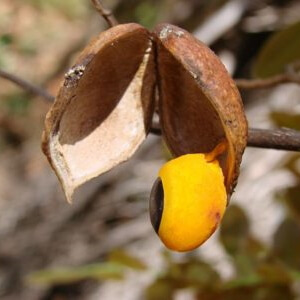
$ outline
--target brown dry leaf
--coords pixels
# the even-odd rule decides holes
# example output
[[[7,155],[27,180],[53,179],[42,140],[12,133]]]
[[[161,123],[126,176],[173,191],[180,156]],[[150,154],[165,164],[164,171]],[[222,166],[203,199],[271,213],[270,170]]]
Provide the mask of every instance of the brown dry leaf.
[[[227,152],[221,156],[220,161],[225,177],[227,192],[231,194],[237,179],[242,155],[246,145],[247,135],[247,123],[244,113],[239,93],[233,81],[218,57],[205,45],[196,39],[186,31],[175,26],[167,24],[160,24],[154,31],[154,35],[157,46],[157,53],[160,121],[163,134],[167,144],[174,155],[178,156],[189,153],[206,153],[212,151],[222,140],[226,139],[228,144]]]
[[[88,45],[80,55],[74,67],[69,70],[63,83],[53,106],[46,117],[42,148],[61,182],[68,201],[71,202],[72,196],[76,188],[87,181],[109,170],[115,166],[131,157],[145,138],[150,127],[154,106],[155,75],[154,66],[153,47],[148,31],[139,25],[135,24],[124,24],[112,28],[102,33]]]

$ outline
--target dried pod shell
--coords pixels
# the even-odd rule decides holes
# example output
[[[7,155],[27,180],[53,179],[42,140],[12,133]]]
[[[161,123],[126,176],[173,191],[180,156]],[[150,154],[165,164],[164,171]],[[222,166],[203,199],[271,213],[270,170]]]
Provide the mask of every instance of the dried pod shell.
[[[153,34],[156,42],[157,50],[158,83],[159,89],[159,107],[161,128],[166,142],[173,154],[177,156],[189,153],[208,153],[225,138],[228,144],[227,151],[219,158],[224,173],[227,192],[230,195],[235,185],[243,152],[246,145],[247,135],[247,123],[244,113],[241,99],[236,86],[218,57],[205,45],[196,39],[186,31],[170,24],[161,24],[156,27]]]
[[[155,77],[152,41],[147,30],[136,24],[124,24],[112,28],[102,33],[88,45],[80,55],[75,65],[66,73],[65,78],[54,104],[46,117],[42,148],[61,182],[67,198],[70,202],[74,191],[77,187],[90,179],[103,173],[131,157],[146,136],[151,123],[154,106],[153,100],[155,83]]]

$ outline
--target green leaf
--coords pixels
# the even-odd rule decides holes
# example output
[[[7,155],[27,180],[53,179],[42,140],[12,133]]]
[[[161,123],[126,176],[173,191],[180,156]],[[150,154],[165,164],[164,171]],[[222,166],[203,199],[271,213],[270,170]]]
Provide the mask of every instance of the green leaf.
[[[136,270],[140,270],[142,271],[147,269],[147,266],[139,259],[131,255],[130,255],[123,250],[118,249],[120,250],[115,250],[110,253],[109,258],[110,261],[115,262],[134,269]]]
[[[296,153],[298,154],[293,155],[284,163],[283,168],[284,168],[288,169],[300,182],[300,171],[298,166],[300,165],[300,154]]]
[[[198,258],[193,257],[189,257],[185,262],[175,263],[176,262],[171,263],[165,273],[160,279],[164,279],[170,283],[172,283],[172,286],[177,289],[188,288],[192,287],[195,288],[206,288],[211,286],[220,282],[220,277],[218,273],[208,264],[199,260]]]
[[[247,253],[246,248],[240,250],[240,253],[235,254],[233,261],[236,271],[237,275],[242,277],[247,276],[252,276],[256,273],[257,258],[252,256],[251,253]]]
[[[292,278],[288,269],[284,266],[275,261],[268,262],[262,263],[258,266],[257,271],[257,272],[262,279],[264,283],[279,284],[288,284],[291,282]]]
[[[158,279],[148,287],[145,291],[145,296],[146,300],[171,300],[173,299],[174,289],[171,283],[166,280],[162,279]]]
[[[220,281],[220,277],[218,273],[208,264],[195,259],[191,259],[190,261],[184,263],[178,264],[181,269],[181,280],[186,282],[186,287],[209,287],[213,285],[218,283]]]
[[[145,27],[147,28],[151,28],[155,25],[158,13],[159,13],[159,7],[154,5],[153,6],[153,2],[148,2],[144,1],[137,6],[135,10],[135,17],[138,23],[139,23]]]
[[[264,78],[268,77],[284,72],[285,66],[295,61],[300,59],[300,22],[297,22],[278,32],[272,35],[270,39],[266,42],[260,51],[257,57],[252,69],[254,77]]]
[[[229,254],[234,255],[241,251],[242,247],[244,249],[246,242],[247,238],[249,235],[249,223],[247,217],[243,211],[239,206],[235,205],[230,205],[227,209],[222,221],[220,228],[220,240],[223,245],[225,249]]]
[[[300,115],[283,112],[274,112],[270,113],[271,120],[278,126],[281,127],[291,128],[296,130],[300,130]]]
[[[244,276],[240,276],[236,278],[226,282],[223,286],[224,289],[232,289],[248,287],[256,286],[260,284],[262,284],[263,281],[261,277],[257,274],[252,274],[250,275]]]
[[[202,300],[242,300],[240,299],[247,300],[291,300],[295,299],[291,287],[287,285],[264,285],[258,280],[257,282],[255,278],[241,278],[241,282],[243,281],[248,284],[242,285],[231,285],[233,287],[225,286],[216,291],[200,291],[197,296],[197,299]]]
[[[208,264],[201,261],[195,257],[188,257],[186,261],[184,262],[177,263],[169,261],[169,266],[164,274],[158,278],[155,282],[148,287],[146,291],[146,300],[158,300],[173,299],[173,295],[175,291],[180,289],[191,288],[194,290],[199,290],[204,291],[212,289],[220,284],[221,280],[219,274]]]
[[[29,96],[22,92],[18,93],[16,93],[8,95],[5,98],[5,102],[4,102],[9,113],[12,114],[19,115],[23,115],[27,113],[31,102]]]
[[[256,272],[255,268],[261,258],[266,254],[266,250],[264,245],[251,235],[249,231],[249,222],[243,210],[239,206],[234,205],[229,206],[221,224],[220,233],[220,240],[227,253],[231,255],[233,259],[232,261],[234,265],[236,272],[239,276],[252,276]]]
[[[255,287],[249,287],[243,288],[245,287],[241,288],[235,288],[227,290],[222,290],[222,289],[218,291],[202,290],[197,294],[197,300],[249,300],[257,300],[253,297],[255,293]],[[261,300],[263,299],[258,299]]]
[[[289,188],[288,188],[283,191],[281,196],[279,197],[281,201],[283,201],[289,210],[291,216],[295,218],[299,223],[300,225],[300,197],[299,199],[300,191],[300,184],[297,185]]]
[[[65,1],[57,0],[46,0],[48,1],[40,0],[26,0],[28,3],[33,5],[39,9],[46,10],[51,9],[49,8],[59,11],[67,17],[71,19],[73,19],[78,18],[82,16],[87,12],[87,8],[88,6],[81,0],[63,0]]]
[[[13,42],[13,36],[10,34],[4,34],[0,35],[0,47],[6,46],[12,44]]]
[[[252,299],[259,300],[294,300],[296,299],[294,294],[293,294],[291,286],[287,285],[275,284],[271,285],[268,285],[259,287],[256,289]]]
[[[298,271],[290,270],[289,273],[292,279],[296,281],[300,281],[300,272]]]
[[[31,283],[46,285],[61,284],[73,283],[79,281],[87,279],[94,279],[98,280],[111,279],[119,280],[123,278],[125,267],[117,263],[109,262],[103,263],[98,263],[71,268],[62,268],[43,270],[34,272],[28,275],[27,280]]]
[[[293,269],[300,270],[300,224],[295,221],[295,220],[287,218],[280,225],[274,235],[273,248],[273,252],[280,260]]]

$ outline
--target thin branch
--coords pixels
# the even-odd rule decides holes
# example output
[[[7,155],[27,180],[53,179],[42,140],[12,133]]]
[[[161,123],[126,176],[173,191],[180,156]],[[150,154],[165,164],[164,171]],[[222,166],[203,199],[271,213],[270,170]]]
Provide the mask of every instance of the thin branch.
[[[236,79],[235,81],[238,88],[243,89],[252,89],[267,88],[272,87],[279,84],[286,83],[293,83],[300,84],[300,76],[299,72],[300,66],[300,60],[298,60],[286,65],[284,73],[272,76],[268,78],[262,79]]]
[[[260,129],[250,128],[248,136],[248,146],[252,147],[265,148],[294,151],[300,151],[300,132],[290,129]],[[40,96],[50,102],[54,101],[55,97],[51,95],[45,90],[39,87],[32,84],[27,81],[7,72],[0,70],[0,77],[4,78],[16,84],[28,92],[32,94]],[[153,123],[150,132],[157,135],[161,135],[161,131],[160,127],[158,123]]]
[[[240,89],[252,89],[267,88],[275,86],[279,84],[286,83],[293,83],[300,84],[300,76],[288,73],[283,73],[285,74],[281,74],[264,79],[235,79],[236,86]]]
[[[95,8],[99,13],[105,20],[110,28],[111,27],[118,25],[118,21],[117,20],[111,11],[105,8],[102,3],[101,0],[91,0]]]
[[[17,76],[7,72],[0,69],[0,77],[4,78],[5,79],[14,83],[23,89],[31,94],[40,96],[46,100],[50,102],[54,101],[54,99],[55,97],[50,94],[44,89],[29,82]]]
[[[248,139],[247,146],[251,147],[272,149],[292,151],[300,151],[300,132],[292,129],[288,129],[284,128],[282,129],[262,129],[250,128],[248,132]],[[151,133],[157,135],[161,135],[161,131],[160,127],[158,123],[153,123],[153,124],[150,130]]]
[[[252,147],[265,148],[282,150],[295,151],[300,151],[300,132],[292,129],[283,128],[281,129],[262,129],[250,128],[248,134],[248,146]]]

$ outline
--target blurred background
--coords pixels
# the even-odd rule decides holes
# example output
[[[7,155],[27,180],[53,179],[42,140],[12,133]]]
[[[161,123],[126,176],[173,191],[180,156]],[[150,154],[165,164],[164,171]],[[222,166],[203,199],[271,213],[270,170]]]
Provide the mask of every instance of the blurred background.
[[[40,97],[30,95],[8,81],[0,77],[0,298],[4,300],[22,299],[26,300],[111,299],[179,300],[202,299],[206,300],[241,299],[300,299],[300,153],[247,148],[244,157],[238,185],[219,230],[199,249],[186,254],[173,253],[165,249],[152,229],[148,215],[148,196],[160,166],[169,158],[160,138],[151,134],[131,160],[82,187],[77,194],[73,205],[68,205],[56,178],[40,149],[40,140],[45,115],[51,104]],[[300,0],[107,0],[102,3],[113,11],[120,23],[137,22],[150,29],[158,22],[169,22],[188,30],[211,47],[220,57],[234,78],[265,78],[284,72],[287,66],[300,59]],[[56,94],[59,83],[79,52],[93,36],[106,29],[107,25],[87,0],[0,0],[0,68],[45,88],[52,94]],[[260,128],[288,127],[300,130],[300,85],[290,83],[263,89],[241,90],[250,126]]]

